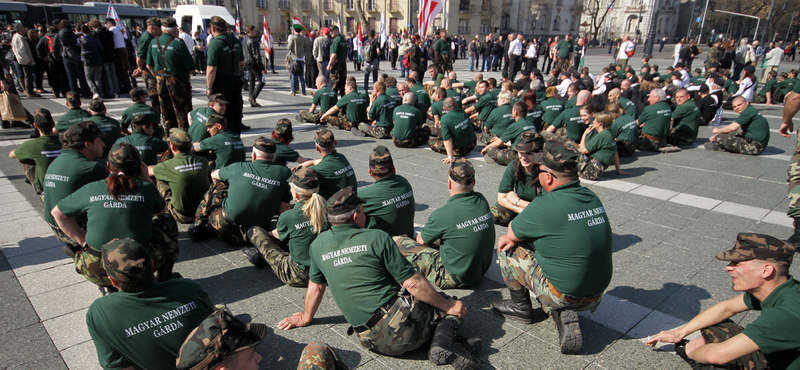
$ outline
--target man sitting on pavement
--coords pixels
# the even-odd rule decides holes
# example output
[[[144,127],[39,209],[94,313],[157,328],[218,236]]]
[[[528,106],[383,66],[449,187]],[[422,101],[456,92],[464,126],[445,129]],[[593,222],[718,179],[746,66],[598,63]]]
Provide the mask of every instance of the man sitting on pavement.
[[[66,105],[69,110],[62,115],[57,121],[55,125],[55,130],[59,133],[63,133],[69,129],[73,125],[79,122],[85,121],[91,117],[91,115],[87,110],[81,109],[81,98],[79,93],[72,92],[70,91],[65,94]]]
[[[17,159],[21,162],[26,181],[33,186],[34,190],[37,194],[41,194],[45,188],[43,187],[45,176],[49,166],[60,154],[62,145],[57,134],[53,131],[54,125],[53,119],[49,110],[42,108],[38,108],[33,115],[34,121],[34,127],[39,131],[39,137],[33,139],[22,143],[8,154],[10,159]]]
[[[336,150],[337,143],[332,132],[325,128],[321,128],[316,131],[315,144],[316,150],[321,154],[322,158],[315,160],[310,160],[301,164],[305,167],[309,167],[315,171],[319,177],[320,187],[319,194],[326,199],[338,191],[348,186],[357,187],[357,181],[355,173],[347,158]]]
[[[364,136],[364,134],[380,139],[386,139],[391,138],[391,133],[393,126],[393,119],[392,115],[395,107],[395,100],[386,94],[386,87],[383,82],[379,81],[373,85],[373,92],[370,98],[370,106],[368,110],[368,120],[373,123],[363,122],[359,123],[358,130],[351,130],[358,136]]]
[[[513,105],[512,113],[513,123],[507,127],[504,133],[498,137],[494,137],[490,143],[481,150],[481,153],[484,157],[487,163],[495,163],[505,166],[512,162],[517,155],[515,148],[522,136],[522,133],[529,131],[536,131],[535,125],[526,119],[527,111],[527,105],[523,102],[518,102]]]
[[[204,151],[209,151],[216,156],[215,160],[212,167],[216,169],[220,169],[234,163],[244,162],[245,158],[245,152],[242,140],[240,136],[229,129],[226,118],[219,115],[211,115],[205,123],[206,130],[211,136],[198,142],[193,136],[193,151],[197,152]]]
[[[122,135],[120,123],[115,119],[108,116],[107,117],[105,103],[100,99],[92,99],[89,104],[89,111],[92,116],[88,119],[96,124],[98,128],[106,134],[103,139],[105,146],[102,158],[107,158],[111,147]]]
[[[674,145],[690,145],[694,143],[697,137],[700,121],[700,111],[691,99],[686,89],[679,89],[675,95],[675,100],[677,103],[677,107],[672,113],[672,128],[667,138],[668,143]]]
[[[206,123],[212,115],[224,116],[226,112],[229,103],[224,98],[224,94],[214,94],[209,97],[208,106],[190,111],[187,116],[187,121],[189,125],[188,133],[194,142],[200,142],[211,136],[207,129]]]
[[[359,198],[364,200],[364,211],[366,218],[365,227],[369,229],[381,229],[393,237],[400,235],[413,236],[414,230],[415,201],[413,190],[409,182],[402,176],[397,174],[389,149],[384,146],[380,145],[375,147],[369,157],[369,174],[374,180],[373,184],[359,190]]]
[[[403,104],[395,108],[393,112],[393,121],[394,127],[392,131],[393,142],[396,147],[407,148],[412,148],[427,143],[431,134],[431,128],[423,124],[426,122],[425,114],[415,106],[417,98],[415,94],[407,91],[403,97]]]
[[[455,157],[463,157],[468,155],[475,147],[477,142],[474,131],[469,118],[463,110],[457,108],[455,99],[451,98],[446,98],[443,105],[443,108],[446,114],[442,117],[442,134],[441,138],[431,139],[428,144],[433,151],[448,155],[441,161],[446,164],[452,163]]]
[[[708,150],[716,151],[723,150],[734,153],[738,153],[752,155],[758,155],[762,153],[769,143],[770,133],[770,128],[768,122],[764,116],[743,97],[740,96],[733,99],[733,107],[735,111],[739,116],[736,121],[724,127],[717,127],[712,130],[713,135],[704,146]]]
[[[660,88],[652,89],[647,100],[651,104],[645,108],[637,119],[637,123],[641,130],[638,146],[638,150],[647,151],[657,151],[666,145],[666,139],[670,132],[670,127],[672,120],[672,112],[670,107],[666,102],[666,93]]]
[[[320,118],[324,113],[329,111],[333,107],[337,105],[338,97],[335,91],[328,86],[327,79],[322,74],[316,78],[316,86],[318,90],[315,93],[311,105],[308,110],[301,110],[296,118],[300,122],[307,122],[317,124],[320,122]],[[321,108],[319,112],[315,112],[317,107]]]
[[[145,115],[149,117],[151,121],[155,123],[156,137],[163,137],[164,135],[163,129],[160,124],[161,118],[160,114],[150,105],[146,104],[147,98],[147,92],[139,88],[135,88],[130,91],[131,100],[134,104],[123,111],[121,121],[121,127],[124,132],[128,132],[132,120],[141,115]]]
[[[148,115],[140,115],[131,120],[131,126],[133,133],[127,136],[120,137],[115,143],[125,142],[131,144],[139,151],[142,162],[149,166],[154,165],[159,162],[160,154],[169,150],[169,146],[166,141],[162,140],[160,136],[155,136],[155,124]]]
[[[365,93],[357,90],[357,83],[354,81],[348,81],[345,85],[345,95],[333,106],[320,117],[319,122],[328,122],[328,127],[334,126],[344,130],[350,131],[354,128],[358,127],[359,123],[367,121],[367,109],[370,103],[369,99]]]

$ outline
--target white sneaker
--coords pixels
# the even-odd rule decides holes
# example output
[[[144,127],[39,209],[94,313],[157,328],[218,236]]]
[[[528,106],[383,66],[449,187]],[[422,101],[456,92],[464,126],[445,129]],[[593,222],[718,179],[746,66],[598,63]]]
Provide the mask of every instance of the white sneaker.
[[[101,96],[98,94],[94,94],[92,97],[92,99],[99,99]]]

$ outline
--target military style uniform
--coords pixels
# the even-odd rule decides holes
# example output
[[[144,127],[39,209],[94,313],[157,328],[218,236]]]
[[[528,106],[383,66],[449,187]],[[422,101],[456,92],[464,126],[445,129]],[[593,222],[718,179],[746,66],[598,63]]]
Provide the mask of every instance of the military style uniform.
[[[578,165],[579,177],[589,180],[596,180],[600,178],[607,167],[613,163],[613,159],[617,149],[615,139],[613,133],[608,128],[600,132],[594,131],[587,134],[585,146],[590,154],[581,153]]]
[[[666,139],[670,131],[672,112],[669,106],[666,102],[660,101],[645,108],[639,117],[638,120],[642,125],[640,136],[637,147],[640,150],[651,151],[655,151],[666,145]]]
[[[433,46],[434,50],[438,53],[439,58],[436,62],[439,69],[439,71],[446,72],[452,71],[451,48],[451,39],[452,38],[448,37],[444,40],[440,38],[435,42]],[[438,82],[437,85],[438,88]]]
[[[511,147],[492,147],[488,149],[486,155],[500,165],[507,165],[515,159],[517,155],[514,149],[521,139],[524,132],[531,131],[535,131],[535,127],[533,123],[524,118],[520,118],[509,126],[499,138],[504,143],[511,142]]]
[[[398,147],[407,148],[411,148],[426,144],[431,134],[431,128],[424,125],[425,121],[425,116],[418,108],[409,104],[404,104],[395,108],[393,112],[393,117],[394,127],[391,133],[394,145]]]
[[[116,143],[126,142],[132,145],[139,151],[142,162],[149,166],[157,164],[159,161],[159,154],[169,150],[169,146],[166,141],[154,136],[149,136],[142,132],[135,132],[130,135],[119,138]]]
[[[586,128],[586,124],[580,117],[580,109],[583,106],[565,107],[565,108],[558,116],[552,124],[557,129],[555,133],[543,132],[542,135],[547,140],[556,140],[564,142],[571,141],[578,143],[581,141],[582,135]]]
[[[508,193],[513,191],[520,199],[530,202],[542,193],[538,188],[538,167],[534,167],[534,171],[529,174],[525,174],[524,178],[517,178],[515,174],[516,170],[514,166],[507,166],[501,179],[498,189],[499,194]],[[494,223],[501,226],[507,226],[518,214],[496,203],[491,209],[492,216],[494,217]]]
[[[147,115],[150,120],[154,124],[154,128],[157,128],[156,133],[164,132],[162,127],[161,129],[161,117],[159,111],[146,104],[137,102],[126,109],[122,114],[121,123],[121,127],[123,131],[128,131],[132,120],[137,117],[143,115]],[[164,135],[162,133],[158,135],[160,136]]]
[[[512,106],[509,104],[504,104],[493,109],[484,124],[484,128],[490,132],[488,133],[482,133],[477,135],[479,141],[485,144],[489,144],[494,136],[501,136],[514,121],[512,117]]]
[[[366,218],[365,227],[369,229],[377,229],[385,231],[391,236],[403,235],[410,236],[414,235],[415,200],[412,187],[403,176],[392,174],[376,180],[372,185],[361,189],[358,197],[365,201],[363,205]],[[383,145],[376,147],[370,155],[369,164],[371,170],[390,170],[394,166],[389,150]]]
[[[348,186],[357,186],[357,182],[355,173],[352,167],[346,157],[334,150],[323,157],[318,164],[308,167],[314,170],[318,174],[320,182],[320,187],[319,194],[326,199],[338,191]]]
[[[720,63],[723,53],[722,49],[721,51],[716,45],[710,48],[708,52],[706,61],[705,62],[705,68],[706,70],[710,69],[710,66],[715,63]]]
[[[301,110],[299,113],[299,117],[303,119],[304,121],[312,123],[319,123],[319,118],[332,107],[336,105],[338,98],[336,92],[327,86],[324,86],[315,92],[312,103],[320,108],[319,113],[310,112],[306,110]]]
[[[327,124],[349,131],[354,127],[358,127],[359,123],[367,122],[367,108],[369,105],[369,98],[365,92],[357,91],[352,91],[337,101],[336,105],[340,110],[339,115],[327,117]]]
[[[205,107],[192,110],[189,114],[192,120],[191,124],[188,129],[188,133],[193,142],[200,142],[210,137],[211,137],[205,125],[211,115],[219,115],[211,107]]]
[[[635,119],[639,117],[638,109],[635,104],[630,100],[626,98],[622,97],[618,98],[618,103],[622,105],[622,106],[625,110],[626,114],[634,118]]]
[[[340,97],[345,95],[344,89],[347,78],[347,69],[346,65],[348,48],[346,39],[340,34],[333,38],[330,48],[331,55],[335,55],[335,63],[332,65],[330,73],[330,84]]]
[[[551,126],[564,109],[564,105],[562,101],[553,97],[551,97],[541,102],[540,105],[544,111],[542,117],[543,123],[543,128],[547,128],[550,124]]]
[[[159,117],[162,115],[160,111],[161,107],[158,94],[156,77],[146,68],[142,70],[142,79],[144,80],[148,94],[150,98],[152,107],[157,111]],[[145,62],[148,60],[151,49],[150,44],[156,39],[153,35],[146,31],[144,31],[138,40],[137,47],[137,58],[143,59]]]
[[[105,144],[103,151],[102,160],[106,159],[111,148],[122,135],[119,121],[107,116],[106,114],[94,114],[89,120],[93,122],[101,131],[105,133],[105,137],[102,139]]]
[[[638,141],[640,136],[639,129],[634,118],[630,115],[624,114],[613,121],[610,130],[615,137],[617,148],[617,152],[620,157],[628,157],[633,155],[638,145]]]
[[[691,145],[696,139],[700,122],[700,112],[697,106],[691,101],[686,101],[685,103],[676,107],[675,111],[672,112],[673,128],[667,138],[667,143],[674,145]]]
[[[446,155],[447,153],[444,144],[444,140],[452,140],[453,146],[453,155],[459,157],[463,157],[469,154],[475,147],[477,142],[474,130],[466,113],[460,109],[456,109],[442,116],[441,121],[442,138],[431,139],[428,143],[432,150]]]
[[[739,116],[735,122],[741,126],[742,132],[722,133],[717,135],[713,143],[718,144],[720,148],[728,152],[755,155],[761,154],[768,145],[770,134],[768,122],[758,110],[750,104]]]
[[[152,67],[156,74],[157,91],[161,107],[161,114],[163,118],[165,132],[169,132],[170,129],[176,127],[186,130],[190,127],[186,119],[187,115],[192,109],[190,71],[194,71],[194,61],[191,53],[183,42],[174,38],[171,34],[165,33],[150,43],[150,50],[147,60],[147,65]]]
[[[390,97],[385,92],[376,97],[367,116],[375,120],[375,124],[373,125],[363,122],[359,124],[359,130],[370,136],[380,139],[386,139],[391,138],[391,134],[393,126],[392,115],[395,108],[395,100]]]
[[[213,136],[200,141],[200,149],[204,151],[210,151],[216,155],[215,168],[220,169],[234,163],[243,162],[245,159],[245,152],[242,140],[240,136],[228,129],[223,129]]]
[[[386,89],[385,94],[395,101],[395,107],[402,105],[403,103],[402,101],[403,99],[399,92],[398,88],[395,86],[387,86]]]
[[[168,211],[177,222],[186,224],[195,221],[195,212],[210,184],[209,175],[209,162],[204,158],[188,153],[176,153],[173,158],[157,164],[153,168],[153,172],[157,180],[157,188],[166,201]],[[174,143],[185,140],[192,141],[183,130],[182,135],[176,132],[171,133],[170,140]]]
[[[543,132],[543,119],[544,111],[541,106],[537,104],[533,109],[526,114],[525,118],[532,123],[536,128],[536,132]]]
[[[432,103],[430,97],[427,93],[423,85],[420,81],[416,81],[414,85],[409,88],[410,92],[414,93],[417,98],[417,102],[421,104],[421,111],[426,114],[430,108]]]
[[[44,179],[49,166],[60,154],[62,145],[57,135],[54,134],[41,136],[23,143],[13,151],[17,159],[22,163],[25,175],[28,181],[33,187],[37,194],[42,194]]]
[[[227,120],[230,130],[237,133],[241,132],[243,127],[242,120],[242,111],[243,107],[242,92],[242,86],[240,62],[244,61],[244,56],[241,43],[232,33],[223,33],[213,38],[207,47],[207,66],[213,67],[217,67],[216,77],[211,88],[213,94],[221,93],[229,103],[224,116]]]
[[[79,108],[71,108],[66,112],[57,120],[55,124],[55,128],[59,133],[63,133],[67,131],[71,126],[77,123],[87,120],[91,119],[91,114],[87,111],[83,109]]]

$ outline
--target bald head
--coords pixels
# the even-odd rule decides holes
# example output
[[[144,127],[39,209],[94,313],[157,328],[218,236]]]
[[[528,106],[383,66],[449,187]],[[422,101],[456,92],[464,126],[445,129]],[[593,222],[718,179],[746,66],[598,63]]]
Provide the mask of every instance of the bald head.
[[[448,78],[452,80],[453,80],[457,79],[457,75],[456,72],[452,71],[450,73],[449,71]]]
[[[483,80],[483,74],[481,73],[475,73],[474,78],[473,76],[473,81],[479,81]]]
[[[410,92],[405,92],[407,93],[403,94],[403,104],[405,104],[414,105],[416,102],[416,96],[415,94]]]
[[[414,81],[419,81],[419,77],[417,72],[415,71],[411,71],[408,76],[409,76],[409,78],[416,80]]]
[[[582,90],[578,92],[577,97],[576,105],[586,105],[591,97],[591,93],[587,90]]]
[[[608,94],[608,98],[609,102],[615,102],[619,100],[620,94],[621,93],[619,88],[614,88],[610,90]]]

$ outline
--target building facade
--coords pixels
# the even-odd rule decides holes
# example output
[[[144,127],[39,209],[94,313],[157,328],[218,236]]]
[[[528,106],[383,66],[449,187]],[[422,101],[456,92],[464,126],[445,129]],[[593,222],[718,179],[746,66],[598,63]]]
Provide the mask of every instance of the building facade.
[[[609,12],[598,34],[598,39],[603,40],[610,38],[628,36],[632,39],[637,39],[637,29],[639,31],[638,40],[644,40],[647,36],[654,18],[656,18],[656,41],[666,36],[672,41],[676,36],[678,27],[680,0],[615,0],[613,10]],[[591,23],[589,15],[583,13],[581,23]],[[590,31],[588,27],[582,27],[582,35]]]

